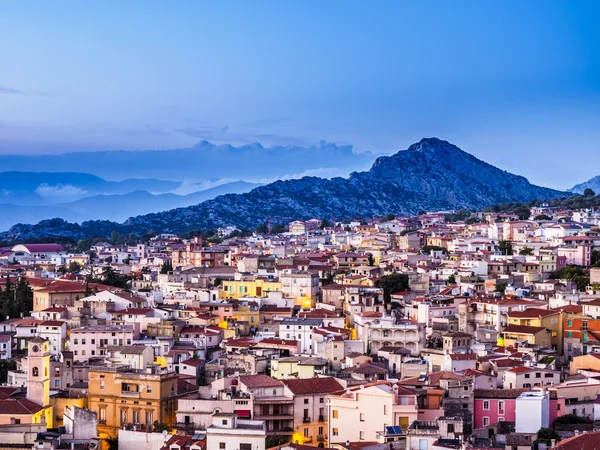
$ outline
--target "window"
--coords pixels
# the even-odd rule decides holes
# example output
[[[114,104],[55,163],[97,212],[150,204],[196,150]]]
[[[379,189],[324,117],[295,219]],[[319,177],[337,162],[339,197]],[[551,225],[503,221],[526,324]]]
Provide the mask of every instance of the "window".
[[[530,374],[525,374],[524,377],[525,378],[527,379],[530,378]]]
[[[225,449],[226,447],[226,443],[224,442],[220,442],[219,445],[219,449]]]
[[[307,398],[305,399],[304,400],[304,404],[309,404],[309,399]]]
[[[541,372],[540,374],[539,372],[535,374],[536,376],[536,378],[541,378]]]
[[[588,330],[588,322],[589,321],[586,320],[582,321],[582,330]]]
[[[483,403],[483,409],[485,410],[489,410],[490,408],[490,402],[486,400]]]
[[[78,339],[76,338],[74,338],[74,344],[77,345],[78,345]]]
[[[338,417],[338,410],[332,410],[332,418],[337,419]]]
[[[252,445],[249,443],[240,443],[240,450],[252,450]]]
[[[454,433],[455,429],[454,424],[447,424],[447,433]]]
[[[498,410],[500,411],[504,411],[504,401],[500,400],[498,403]]]
[[[363,422],[365,421],[365,418],[364,413],[360,413],[360,421]]]
[[[388,410],[387,405],[384,405],[383,410],[383,414],[386,415],[388,414]]]
[[[487,426],[489,425],[490,421],[489,417],[483,417],[483,426]]]
[[[359,434],[359,438],[360,440],[364,440],[364,431],[360,431]]]
[[[104,380],[100,380],[100,387],[99,385],[100,390],[104,390],[105,388],[105,384]]]
[[[223,421],[222,419],[222,425],[227,425],[228,424],[228,420],[224,419]]]
[[[324,403],[324,398],[323,397],[319,399],[319,403]]]
[[[308,428],[304,428],[304,437],[308,437],[309,435],[309,430]]]
[[[152,393],[152,385],[148,384],[146,387],[147,393],[150,394]]]
[[[333,436],[337,436],[339,435],[339,431],[338,428],[332,428],[332,432]]]
[[[571,327],[572,325],[572,320],[570,320],[566,321],[568,322],[568,326]]]
[[[32,376],[36,377],[39,376],[39,369],[37,367],[33,367],[32,372]]]
[[[323,435],[324,431],[324,426],[323,428],[322,426],[318,428],[318,433],[319,435]]]

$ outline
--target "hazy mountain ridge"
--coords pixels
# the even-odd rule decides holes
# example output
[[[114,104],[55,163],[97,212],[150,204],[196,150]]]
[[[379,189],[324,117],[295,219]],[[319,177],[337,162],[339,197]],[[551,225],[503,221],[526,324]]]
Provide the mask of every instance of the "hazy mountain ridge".
[[[349,178],[333,178],[329,180],[313,177],[306,177],[298,180],[280,181],[256,188],[245,194],[226,194],[190,207],[133,217],[120,224],[109,225],[105,221],[83,222],[81,226],[50,221],[36,225],[16,225],[3,235],[4,239],[61,235],[63,229],[78,238],[91,236],[90,232],[112,229],[122,232],[134,232],[141,234],[150,231],[184,232],[194,229],[208,229],[228,225],[252,227],[264,222],[269,217],[293,217],[299,219],[345,217],[371,217],[390,213],[399,214],[415,214],[422,210],[437,210],[467,208],[480,208],[499,203],[550,199],[568,195],[562,192],[530,184],[526,178],[506,172],[480,160],[449,143],[435,138],[429,138],[391,156],[377,158],[368,172],[353,172]]]
[[[596,194],[600,193],[600,175],[592,178],[582,183],[576,185],[568,191],[571,192],[581,194],[588,188],[592,189]]]

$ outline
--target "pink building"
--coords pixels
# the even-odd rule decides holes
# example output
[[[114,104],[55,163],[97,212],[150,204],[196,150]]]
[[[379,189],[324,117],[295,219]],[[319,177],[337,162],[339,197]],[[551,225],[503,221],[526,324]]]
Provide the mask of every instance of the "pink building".
[[[566,260],[567,265],[571,264],[576,265],[587,267],[591,264],[591,258],[592,246],[585,244],[583,245],[578,245],[566,247],[562,247],[558,248],[558,257],[564,256]]]
[[[516,399],[521,393],[529,391],[529,389],[475,389],[474,394],[474,429],[482,428],[503,421],[509,421],[514,422],[516,415]],[[562,416],[565,412],[565,399],[557,396],[556,391],[550,391],[550,426],[556,418]]]

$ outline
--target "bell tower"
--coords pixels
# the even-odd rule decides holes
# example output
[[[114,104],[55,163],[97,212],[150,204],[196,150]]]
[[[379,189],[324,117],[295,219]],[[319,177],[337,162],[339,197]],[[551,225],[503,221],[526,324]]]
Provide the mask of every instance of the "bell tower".
[[[27,399],[41,406],[45,406],[49,405],[50,382],[50,358],[49,345],[48,341],[36,336],[28,342],[28,365],[27,388]]]

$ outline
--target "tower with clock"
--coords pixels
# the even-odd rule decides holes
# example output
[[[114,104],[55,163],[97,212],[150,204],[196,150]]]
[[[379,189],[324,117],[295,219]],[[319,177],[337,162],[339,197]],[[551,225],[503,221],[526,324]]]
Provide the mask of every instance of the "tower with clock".
[[[32,401],[41,406],[46,406],[49,404],[50,384],[50,358],[49,345],[48,341],[39,337],[35,337],[28,342],[28,365],[27,388],[27,398]]]

